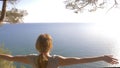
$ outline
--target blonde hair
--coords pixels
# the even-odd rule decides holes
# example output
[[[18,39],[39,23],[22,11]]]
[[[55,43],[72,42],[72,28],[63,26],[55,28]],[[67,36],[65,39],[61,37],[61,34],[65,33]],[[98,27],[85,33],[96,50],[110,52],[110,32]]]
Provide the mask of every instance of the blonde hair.
[[[38,38],[36,42],[36,49],[41,53],[38,58],[37,63],[38,67],[41,68],[47,68],[48,58],[43,54],[49,52],[51,50],[52,46],[52,39],[50,35],[48,34],[41,34]]]

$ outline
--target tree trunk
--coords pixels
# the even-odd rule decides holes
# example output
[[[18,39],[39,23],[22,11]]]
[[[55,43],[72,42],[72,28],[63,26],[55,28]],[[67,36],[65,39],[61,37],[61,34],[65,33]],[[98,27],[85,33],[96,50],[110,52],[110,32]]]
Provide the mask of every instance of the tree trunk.
[[[2,10],[0,20],[0,24],[2,24],[2,22],[3,22],[6,15],[6,12],[7,0],[3,0]]]

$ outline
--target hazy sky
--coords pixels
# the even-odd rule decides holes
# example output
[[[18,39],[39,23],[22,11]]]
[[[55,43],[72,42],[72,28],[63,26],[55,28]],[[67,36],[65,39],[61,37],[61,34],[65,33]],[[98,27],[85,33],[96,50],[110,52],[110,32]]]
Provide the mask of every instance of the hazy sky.
[[[119,23],[120,9],[116,9],[114,8],[106,14],[106,12],[107,10],[100,9],[95,12],[92,12],[90,13],[86,11],[82,13],[77,13],[79,14],[74,13],[74,11],[70,10],[65,8],[65,6],[64,1],[66,0],[20,0],[20,1],[17,5],[18,8],[20,9],[24,9],[28,11],[28,15],[24,17],[24,22],[29,23],[44,23],[42,22],[47,23],[45,22],[49,23],[47,22],[54,23],[52,22],[57,23],[55,22],[60,23],[58,22],[62,23],[60,22],[64,23],[65,22],[69,23],[71,22],[74,23],[72,22],[81,23]]]

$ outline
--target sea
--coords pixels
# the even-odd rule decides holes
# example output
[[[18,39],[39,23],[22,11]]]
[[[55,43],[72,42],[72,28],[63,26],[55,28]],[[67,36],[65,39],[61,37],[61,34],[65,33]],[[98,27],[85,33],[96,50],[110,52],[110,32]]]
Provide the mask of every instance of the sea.
[[[42,34],[46,33],[51,35],[53,40],[53,47],[51,51],[51,55],[61,55],[65,57],[77,57],[82,58],[89,57],[93,57],[107,55],[111,55],[111,54],[115,57],[119,59],[120,55],[120,49],[119,51],[120,46],[115,47],[115,41],[105,34],[101,31],[98,31],[97,28],[98,27],[92,28],[96,25],[93,23],[23,23],[19,24],[4,24],[0,26],[0,44],[4,44],[4,47],[8,49],[9,49],[13,56],[14,55],[25,55],[34,54],[38,54],[37,50],[35,49],[35,45],[37,37],[41,34]],[[112,65],[103,61],[99,61],[97,62],[87,63],[83,64],[79,64],[67,66],[62,66],[59,68],[91,68],[108,67],[120,67],[120,64]],[[16,64],[17,68],[20,68],[21,65],[23,65],[27,68],[32,68],[31,65],[24,64],[22,63],[15,62],[15,66]],[[98,28],[101,29],[102,29],[102,27]]]

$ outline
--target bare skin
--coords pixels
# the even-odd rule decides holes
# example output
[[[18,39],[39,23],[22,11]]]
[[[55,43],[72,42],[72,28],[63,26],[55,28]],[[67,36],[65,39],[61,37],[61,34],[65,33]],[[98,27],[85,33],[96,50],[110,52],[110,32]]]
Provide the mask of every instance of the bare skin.
[[[104,61],[111,64],[118,64],[118,61],[115,57],[114,59],[112,55],[106,55],[97,57],[84,58],[70,57],[61,57],[63,56],[59,57],[58,61],[59,59],[59,66],[71,65],[75,64],[79,64],[88,63],[100,61]],[[15,56],[3,54],[0,54],[0,59],[4,59],[9,61],[22,62],[20,63],[30,64],[30,60],[25,56]],[[48,53],[44,53],[46,57],[51,57],[49,53],[48,51]]]
[[[84,58],[76,58],[72,57],[74,58],[68,58],[62,57],[59,59],[60,63],[59,61],[60,66],[70,65],[75,64],[79,64],[88,63],[100,61],[104,61],[111,64],[118,64],[118,60],[117,59],[112,57],[112,55],[107,55],[103,56],[96,57]]]

